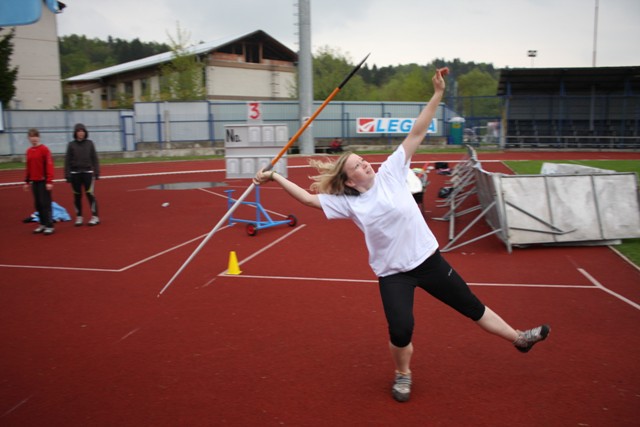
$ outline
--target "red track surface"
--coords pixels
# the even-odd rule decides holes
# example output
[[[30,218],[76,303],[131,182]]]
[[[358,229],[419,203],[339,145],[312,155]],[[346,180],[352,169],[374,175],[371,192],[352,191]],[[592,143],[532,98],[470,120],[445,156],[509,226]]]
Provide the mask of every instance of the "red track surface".
[[[552,325],[551,337],[524,356],[422,292],[417,292],[413,393],[409,404],[397,404],[389,394],[393,371],[387,348],[386,327],[374,277],[368,266],[362,234],[349,222],[325,220],[322,213],[296,204],[272,184],[262,187],[262,205],[277,219],[292,213],[298,218],[298,227],[277,226],[247,237],[242,224],[220,230],[159,299],[157,294],[226,211],[225,187],[176,191],[147,189],[151,185],[189,181],[226,182],[240,194],[249,186],[249,180],[225,180],[222,160],[105,166],[96,190],[104,223],[93,228],[59,224],[53,237],[31,235],[32,224],[20,223],[33,209],[30,195],[17,186],[0,186],[0,252],[0,426],[104,426],[315,425],[633,426],[640,420],[640,366],[638,362],[640,309],[640,272],[606,247],[520,248],[509,254],[498,238],[490,237],[445,254],[483,301],[521,330],[546,321]],[[502,158],[541,159],[640,158],[638,153],[597,153],[479,153],[485,170],[505,171]],[[448,224],[431,219],[445,213],[435,206],[436,194],[446,177],[431,174],[426,196],[427,220],[444,247]],[[308,186],[305,158],[289,157],[289,177]],[[69,185],[60,182],[54,190],[54,200],[72,211]],[[225,277],[230,251],[237,251],[242,275]],[[459,160],[454,155],[417,156],[415,162]],[[0,183],[20,181],[23,172],[0,172]],[[233,217],[254,218],[254,212],[242,205]],[[153,174],[193,170],[206,172],[171,175]],[[631,303],[595,287],[593,280]],[[477,236],[489,230],[485,224],[477,224]],[[113,176],[151,174],[123,179]],[[374,162],[383,156],[365,156]]]

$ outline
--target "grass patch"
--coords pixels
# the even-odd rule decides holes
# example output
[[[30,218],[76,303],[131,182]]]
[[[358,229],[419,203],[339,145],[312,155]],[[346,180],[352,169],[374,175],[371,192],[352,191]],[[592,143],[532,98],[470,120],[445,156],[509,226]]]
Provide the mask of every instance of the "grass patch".
[[[507,161],[503,162],[516,174],[539,174],[543,163],[546,162],[575,164],[592,167],[616,171],[617,172],[634,172],[640,177],[640,161],[634,160],[605,160],[571,161],[539,161]],[[616,246],[616,249],[632,261],[636,266],[640,266],[640,239],[624,239],[621,244]]]
[[[636,160],[583,160],[579,161],[557,160],[544,161],[540,160],[527,160],[525,161],[503,161],[507,166],[517,174],[539,174],[543,163],[552,163],[573,164],[609,170],[613,170],[617,172],[634,172],[640,176],[640,161]]]

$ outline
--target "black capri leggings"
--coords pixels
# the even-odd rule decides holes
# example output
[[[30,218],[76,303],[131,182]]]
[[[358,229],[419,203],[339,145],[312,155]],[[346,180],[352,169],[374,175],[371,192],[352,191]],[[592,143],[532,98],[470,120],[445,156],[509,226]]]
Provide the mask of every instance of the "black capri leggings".
[[[74,195],[74,205],[77,216],[82,216],[82,189],[84,188],[92,215],[98,216],[98,207],[96,198],[94,192],[95,181],[93,172],[72,172],[70,178],[71,178],[70,182]]]
[[[466,283],[437,251],[414,270],[383,277],[379,277],[379,287],[389,331],[390,341],[395,347],[405,347],[411,343],[414,325],[413,307],[415,287],[420,287],[431,295],[472,320],[477,321],[483,316],[486,307],[471,291]]]

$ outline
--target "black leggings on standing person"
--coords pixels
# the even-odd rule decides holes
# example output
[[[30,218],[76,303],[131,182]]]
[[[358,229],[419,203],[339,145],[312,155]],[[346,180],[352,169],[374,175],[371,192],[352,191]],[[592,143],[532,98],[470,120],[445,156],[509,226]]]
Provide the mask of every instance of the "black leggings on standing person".
[[[53,227],[52,208],[52,202],[51,191],[47,190],[46,185],[46,181],[32,181],[32,189],[34,197],[35,207],[39,217],[39,223],[43,226],[49,228]]]
[[[93,216],[98,216],[98,208],[96,199],[94,193],[94,176],[92,172],[88,172],[84,173],[71,173],[70,180],[74,195],[74,204],[77,217],[82,217],[82,191],[84,187],[91,211]]]
[[[437,251],[414,270],[383,277],[379,277],[379,287],[388,324],[391,343],[397,347],[405,347],[411,343],[414,324],[413,307],[415,287],[420,287],[437,299],[443,302],[474,321],[478,321],[484,314],[485,306],[471,291],[466,283]]]

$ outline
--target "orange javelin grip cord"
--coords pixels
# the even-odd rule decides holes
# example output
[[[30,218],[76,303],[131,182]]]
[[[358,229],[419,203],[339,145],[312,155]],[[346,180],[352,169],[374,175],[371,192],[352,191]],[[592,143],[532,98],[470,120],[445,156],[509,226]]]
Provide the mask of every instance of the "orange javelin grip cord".
[[[271,165],[264,169],[266,171],[270,170],[280,159],[284,155],[294,142],[298,140],[298,139],[307,128],[339,92],[342,88],[362,66],[369,56],[371,54],[367,54],[367,56],[357,65],[343,81],[341,84],[336,87],[320,106],[292,137],[279,153],[271,160]]]

